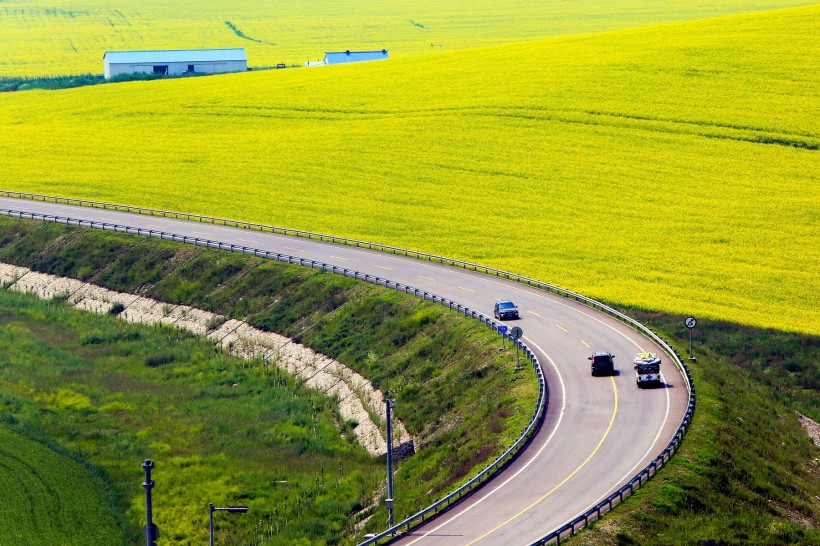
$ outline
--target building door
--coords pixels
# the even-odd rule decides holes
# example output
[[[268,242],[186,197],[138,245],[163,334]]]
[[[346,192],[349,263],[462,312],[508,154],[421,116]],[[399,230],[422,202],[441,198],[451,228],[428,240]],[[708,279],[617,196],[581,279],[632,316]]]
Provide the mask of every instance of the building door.
[[[168,65],[154,65],[153,68],[153,73],[156,74],[160,74],[167,75],[168,73]]]

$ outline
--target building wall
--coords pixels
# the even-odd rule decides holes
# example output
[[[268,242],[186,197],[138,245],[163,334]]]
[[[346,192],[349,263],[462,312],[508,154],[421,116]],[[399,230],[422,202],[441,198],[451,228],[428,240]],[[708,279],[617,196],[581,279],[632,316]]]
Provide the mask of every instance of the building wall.
[[[188,62],[156,63],[157,66],[168,66],[168,75],[180,75],[188,71],[189,65],[193,64],[195,73],[221,73],[247,71],[247,61],[214,61],[212,62]],[[104,70],[106,79],[122,74],[143,73],[153,73],[155,64],[150,62],[122,64],[105,62]]]

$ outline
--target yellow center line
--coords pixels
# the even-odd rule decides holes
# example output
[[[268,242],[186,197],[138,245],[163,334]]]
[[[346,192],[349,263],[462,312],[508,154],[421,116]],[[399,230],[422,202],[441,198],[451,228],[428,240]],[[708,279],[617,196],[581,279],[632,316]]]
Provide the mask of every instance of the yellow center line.
[[[530,310],[528,310],[528,314],[529,313],[537,317],[542,318],[540,317],[542,316],[537,313]]]
[[[592,347],[586,342],[582,339],[580,339],[581,343],[583,343],[588,349]]]
[[[474,292],[476,291],[465,287],[463,287],[459,286],[458,288],[462,290],[464,290],[470,292]]]
[[[483,539],[507,525],[540,503],[565,484],[589,462],[600,449],[611,430],[613,426],[618,409],[618,393],[614,377],[610,376],[611,381],[614,393],[614,405],[613,412],[608,425],[601,439],[592,452],[578,467],[563,480],[553,488],[531,504],[496,527],[483,535],[464,545],[469,546]]]
[[[434,281],[436,280],[428,277],[427,277],[419,275],[416,277],[432,281]]]
[[[374,267],[392,271],[392,268],[386,267],[387,266],[374,265]]]
[[[283,247],[287,250],[299,252],[303,252],[305,250],[296,248],[288,247]]]
[[[557,327],[563,331],[565,332],[569,332],[568,331],[566,328],[559,324],[556,324],[556,328]]]
[[[253,240],[251,240],[239,238],[238,240],[248,243],[255,244],[259,244],[257,241]]]
[[[338,256],[331,255],[328,257],[339,260],[348,261],[348,260],[349,259]]]

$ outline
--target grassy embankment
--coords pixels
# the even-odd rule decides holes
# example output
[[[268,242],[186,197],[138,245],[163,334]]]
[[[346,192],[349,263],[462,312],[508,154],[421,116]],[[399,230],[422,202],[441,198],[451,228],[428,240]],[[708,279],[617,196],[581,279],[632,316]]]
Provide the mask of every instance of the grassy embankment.
[[[484,263],[549,281],[607,301],[793,331],[820,333],[820,303],[814,271],[820,260],[820,232],[818,228],[820,120],[820,7],[815,6],[641,29],[391,60],[383,63],[93,87],[53,92],[37,91],[0,95],[0,130],[5,136],[0,152],[7,189],[81,197],[256,221],[397,245]]]
[[[819,544],[820,538],[820,465],[819,451],[796,420],[794,408],[820,419],[820,337],[788,334],[708,321],[699,323],[696,333],[698,362],[691,367],[697,388],[698,409],[683,446],[664,471],[618,509],[568,544],[611,545],[649,544],[658,545],[752,545]],[[681,353],[688,351],[683,317],[632,310],[627,312],[662,332],[667,331],[681,341],[677,345]]]
[[[332,0],[319,0],[309,3],[273,0],[262,3],[245,0],[214,0],[206,4],[171,1],[56,0],[10,0],[0,8],[0,76],[37,76],[103,72],[102,54],[108,50],[246,47],[250,66],[273,66],[278,63],[297,64],[322,58],[326,51],[388,48],[393,55],[439,53],[439,43],[449,50],[535,39],[550,36],[606,31],[671,21],[693,20],[717,15],[808,4],[806,0],[707,0],[696,4],[683,0],[660,3],[652,0],[625,0],[615,3],[592,0],[559,0],[536,4],[523,0],[452,0],[445,5],[418,0],[384,0],[375,5],[368,3],[347,3],[342,6]]]
[[[383,461],[374,460],[336,430],[333,401],[269,371],[262,362],[245,363],[213,350],[211,343],[168,328],[147,328],[73,311],[53,302],[40,302],[2,291],[1,384],[4,420],[19,432],[36,439],[46,437],[105,475],[128,507],[125,532],[130,542],[144,514],[139,463],[146,457],[157,460],[156,518],[167,544],[202,543],[207,502],[250,504],[252,519],[225,519],[220,543],[233,544],[273,528],[270,544],[334,543],[350,532],[355,513],[370,503],[384,479]],[[439,307],[395,292],[326,273],[227,253],[131,236],[4,219],[0,221],[0,260],[174,303],[185,303],[244,320],[258,327],[281,332],[352,367],[397,398],[396,414],[417,440],[417,455],[397,465],[396,486],[404,492],[396,512],[400,519],[471,474],[510,443],[524,427],[538,390],[529,373],[512,371],[513,352],[498,354],[497,340],[488,329]],[[380,504],[368,528],[382,529],[387,516]],[[356,423],[337,423],[346,434]],[[105,508],[116,513],[123,507],[109,502]]]
[[[0,543],[27,546],[46,544],[68,544],[87,545],[124,544],[127,531],[121,527],[124,523],[122,498],[107,483],[106,477],[76,454],[57,446],[54,441],[35,433],[35,441],[14,431],[18,422],[8,409],[11,399],[6,394],[0,394],[0,486],[3,492],[0,513]],[[9,339],[19,333],[19,329],[12,334],[6,329],[17,325],[9,322],[9,312],[16,315],[28,302],[10,309],[6,291],[0,291],[0,347],[5,354],[12,345],[30,348],[24,336],[16,337],[12,344]],[[0,358],[0,372],[5,373],[6,355]]]

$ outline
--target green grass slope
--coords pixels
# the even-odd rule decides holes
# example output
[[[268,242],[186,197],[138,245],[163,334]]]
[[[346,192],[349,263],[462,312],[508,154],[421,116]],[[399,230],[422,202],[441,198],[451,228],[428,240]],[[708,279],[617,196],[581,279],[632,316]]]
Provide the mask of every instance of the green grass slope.
[[[820,259],[820,230],[818,225],[820,121],[820,7],[815,6],[599,35],[576,37],[367,64],[150,83],[130,83],[54,92],[34,91],[0,96],[5,188],[97,199],[257,221],[360,238],[476,261],[536,277],[609,301],[803,332],[820,332],[820,303],[814,271]]]
[[[241,521],[229,519],[219,524],[222,543],[247,538],[249,528],[280,524],[279,543],[304,536],[326,543],[339,540],[348,515],[368,497],[382,478],[382,466],[338,433],[333,402],[284,377],[275,381],[260,370],[214,352],[212,344],[172,329],[128,325],[119,320],[81,312],[2,289],[0,297],[1,352],[0,398],[4,415],[16,422],[22,433],[44,437],[105,472],[108,484],[126,501],[126,506],[112,506],[97,496],[88,495],[83,475],[63,460],[17,468],[22,483],[49,480],[48,487],[21,487],[14,497],[3,495],[0,512],[14,514],[14,505],[28,506],[23,531],[34,536],[29,544],[74,544],[70,533],[79,528],[79,536],[92,535],[84,544],[135,544],[145,520],[142,459],[155,459],[154,520],[162,532],[161,544],[198,544],[207,540],[207,503],[250,505],[252,514]],[[129,533],[116,533],[89,520],[116,509],[119,517],[130,522]],[[0,544],[14,544],[15,527],[0,527]],[[322,468],[335,470],[323,488],[317,488],[315,480]],[[301,519],[286,526],[271,519],[275,511],[291,520],[299,509]],[[74,494],[84,495],[75,506],[65,502]]]
[[[117,510],[121,507],[107,484],[97,475],[67,453],[56,451],[41,443],[32,440],[14,431],[8,424],[16,422],[7,412],[10,400],[0,393],[0,417],[4,421],[0,428],[0,488],[2,495],[0,514],[0,543],[24,546],[37,546],[47,544],[65,544],[95,546],[105,544],[122,544],[125,531],[119,527]],[[5,322],[6,309],[2,309],[0,321]]]
[[[724,14],[809,4],[804,0],[706,0],[695,3],[684,0],[627,0],[608,2],[597,0],[556,0],[536,3],[523,0],[451,0],[446,3],[431,3],[424,0],[381,0],[377,2],[357,2],[268,0],[264,2],[244,0],[215,0],[206,4],[156,0],[55,0],[5,0],[0,7],[0,76],[35,76],[103,72],[103,53],[108,50],[244,47],[248,53],[250,66],[272,66],[281,62],[293,64],[322,58],[325,51],[387,48],[395,55],[438,52],[440,43],[448,50],[520,41],[542,37],[619,29],[661,22],[691,20]]]
[[[156,518],[169,544],[201,543],[205,536],[203,507],[209,502],[250,505],[252,519],[228,520],[220,543],[241,543],[258,528],[271,533],[265,544],[338,543],[356,534],[352,526],[368,517],[367,530],[383,530],[387,515],[378,496],[385,479],[384,460],[374,459],[352,441],[354,422],[342,422],[331,400],[270,369],[260,361],[246,363],[214,351],[212,343],[169,328],[142,328],[0,290],[0,400],[9,400],[0,410],[110,473],[113,485],[129,502],[128,520],[138,524],[144,517],[139,464],[144,457],[157,460]],[[0,260],[172,303],[184,303],[246,321],[262,329],[278,331],[339,360],[397,398],[396,414],[416,440],[417,455],[396,464],[396,489],[404,492],[395,512],[400,519],[419,510],[501,454],[524,429],[535,404],[538,389],[531,370],[514,371],[514,351],[498,352],[498,336],[477,322],[415,297],[325,272],[172,242],[0,217]]]

